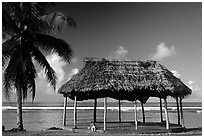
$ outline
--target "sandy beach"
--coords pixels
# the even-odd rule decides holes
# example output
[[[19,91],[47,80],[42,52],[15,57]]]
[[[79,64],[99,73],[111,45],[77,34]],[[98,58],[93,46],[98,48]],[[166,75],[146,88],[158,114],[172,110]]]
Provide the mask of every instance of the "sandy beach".
[[[11,132],[7,131],[2,133],[3,136],[202,136],[202,128],[195,128],[193,129],[188,129],[184,132],[180,132],[164,133],[139,133],[130,131],[124,132],[120,131],[114,132],[108,130],[104,132],[102,131],[93,132],[89,130],[77,130],[73,131],[65,130],[53,130],[31,131],[15,132]]]
[[[201,136],[202,134],[202,127],[194,128],[183,128],[179,125],[175,124],[170,124],[170,129],[166,129],[166,127],[165,123],[157,123],[153,122],[149,123],[141,123],[141,121],[138,125],[138,130],[135,130],[135,126],[134,122],[121,122],[123,123],[109,122],[107,125],[107,129],[105,132],[103,129],[103,123],[99,122],[101,123],[96,123],[97,128],[95,132],[93,132],[89,129],[84,127],[84,124],[79,124],[76,130],[72,127],[68,126],[57,128],[59,127],[53,127],[39,131],[24,131],[20,132],[13,130],[6,130],[1,134],[4,136],[158,136],[166,136],[170,135],[175,136]]]

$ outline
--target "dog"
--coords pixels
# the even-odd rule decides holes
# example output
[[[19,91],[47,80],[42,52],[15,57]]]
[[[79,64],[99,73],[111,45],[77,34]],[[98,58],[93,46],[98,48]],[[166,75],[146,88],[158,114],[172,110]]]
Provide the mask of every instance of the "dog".
[[[88,128],[89,129],[93,132],[96,132],[96,127],[94,123],[93,124],[92,122]]]

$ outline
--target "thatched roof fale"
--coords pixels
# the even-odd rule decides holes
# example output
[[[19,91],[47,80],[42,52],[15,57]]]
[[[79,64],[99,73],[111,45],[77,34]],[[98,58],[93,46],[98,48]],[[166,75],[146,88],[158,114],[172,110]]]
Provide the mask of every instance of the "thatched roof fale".
[[[139,100],[144,99],[148,99],[144,97],[155,97],[166,98],[167,96],[176,97],[180,96],[183,98],[188,95],[190,95],[192,91],[179,79],[174,76],[167,68],[155,61],[150,60],[144,61],[110,61],[105,59],[99,60],[94,59],[86,59],[85,62],[86,62],[84,68],[80,72],[75,75],[58,90],[58,93],[62,94],[71,98],[74,99],[74,96],[77,96],[77,100],[96,99],[94,98],[110,97],[116,99],[134,101],[136,96]]]

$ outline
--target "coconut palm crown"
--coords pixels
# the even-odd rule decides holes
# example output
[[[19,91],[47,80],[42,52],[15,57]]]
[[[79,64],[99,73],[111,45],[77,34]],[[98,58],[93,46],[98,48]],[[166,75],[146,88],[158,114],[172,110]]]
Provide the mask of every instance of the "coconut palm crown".
[[[72,27],[76,27],[74,20],[70,17],[64,15],[63,12],[56,12],[49,14],[46,13],[45,8],[50,3],[26,2],[3,2],[2,5],[2,27],[3,37],[6,41],[2,45],[2,57],[3,79],[3,91],[5,96],[8,101],[12,93],[12,89],[15,88],[16,89],[17,101],[17,114],[22,114],[22,109],[18,109],[19,106],[22,106],[22,99],[26,99],[28,92],[32,92],[32,101],[35,97],[35,79],[37,75],[36,71],[37,72],[33,62],[35,60],[39,65],[43,67],[48,81],[53,87],[55,90],[57,76],[52,68],[41,51],[42,50],[49,52],[55,52],[65,60],[65,61],[70,62],[72,55],[72,51],[69,45],[63,40],[50,35],[62,30],[64,25],[68,25]],[[23,129],[22,120],[17,119],[17,127],[21,130]]]

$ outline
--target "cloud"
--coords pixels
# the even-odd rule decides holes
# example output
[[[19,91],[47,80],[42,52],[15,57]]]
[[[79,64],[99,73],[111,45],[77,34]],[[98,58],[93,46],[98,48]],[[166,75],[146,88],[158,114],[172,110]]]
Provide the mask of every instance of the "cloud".
[[[65,70],[64,72],[63,68],[66,64],[65,60],[64,62],[63,59],[59,56],[57,55],[59,54],[53,53],[55,54],[48,55],[46,58],[50,65],[55,71],[58,78],[57,82],[58,82],[57,84],[64,80],[65,74]]]
[[[191,80],[189,80],[187,84],[188,87],[193,91],[200,91],[201,90],[197,84],[196,85],[195,81]],[[179,71],[173,70],[171,71],[175,77],[180,78],[181,75],[177,72]]]
[[[189,88],[193,91],[200,91],[201,89],[196,85],[194,86],[189,86]]]
[[[67,74],[63,68],[68,64],[56,53],[54,53],[47,56],[46,57],[47,60],[51,67],[55,70],[57,78],[56,86],[56,90],[54,91],[53,87],[47,82],[47,80],[46,76],[44,72],[44,69],[41,69],[38,73],[38,78],[36,79],[37,91],[44,91],[42,92],[51,95],[56,94],[57,91],[65,81],[67,81],[66,77],[67,78],[70,79],[71,77],[77,73],[78,73],[79,70],[76,68],[73,69],[68,73]],[[72,61],[74,63],[76,63],[78,59],[77,58],[73,58]]]
[[[79,71],[79,69],[75,68],[74,69],[73,68],[67,76],[68,76],[67,82],[68,81],[74,76],[72,75],[74,75],[78,73]]]
[[[78,60],[79,59],[75,57],[71,59],[72,64],[73,63],[76,63]]]
[[[47,60],[51,67],[55,70],[57,77],[56,90],[58,89],[64,80],[65,78],[65,74],[66,74],[64,70],[63,69],[63,68],[66,64],[65,60],[64,62],[63,59],[59,56],[57,55],[59,54],[54,53],[52,54],[51,54],[47,56],[46,57]],[[50,94],[55,94],[54,90],[47,81],[46,74],[45,76],[44,69],[43,69],[38,72],[38,81],[36,81],[37,85],[39,89],[44,89],[45,93]]]
[[[113,52],[111,52],[109,56],[106,58],[109,60],[121,60],[125,59],[126,55],[128,54],[128,50],[124,47],[123,46],[119,46],[118,49],[117,49]]]
[[[173,70],[171,71],[175,77],[180,78],[181,75],[177,72],[179,71]]]
[[[202,90],[196,82],[192,80],[191,80],[189,81],[188,81],[187,85],[192,91],[192,93],[190,97],[189,98],[190,101],[198,102],[202,102]]]
[[[173,46],[170,47],[166,46],[166,44],[162,42],[162,43],[159,44],[156,49],[156,53],[151,55],[150,56],[151,59],[156,60],[161,60],[167,57],[169,57],[176,54],[175,47]]]
[[[188,80],[188,87],[193,91],[200,91],[201,90],[197,84],[196,85],[195,81],[190,80],[189,82]]]
[[[190,85],[191,85],[196,82],[191,80],[187,83]]]

